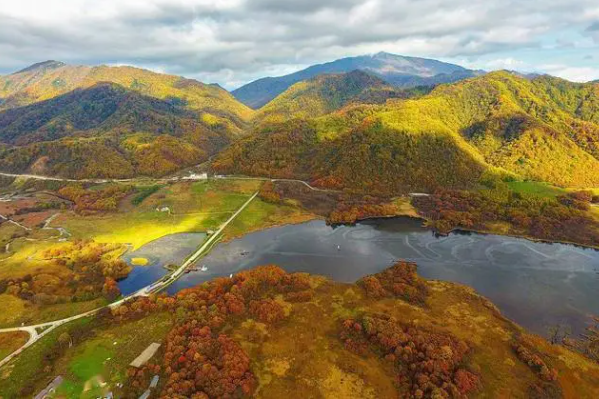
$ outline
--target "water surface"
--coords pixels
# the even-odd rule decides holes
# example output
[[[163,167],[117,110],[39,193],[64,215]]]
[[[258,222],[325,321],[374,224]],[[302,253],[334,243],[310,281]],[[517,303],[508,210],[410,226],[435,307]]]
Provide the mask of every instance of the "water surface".
[[[324,275],[341,282],[353,282],[365,275],[381,271],[399,259],[414,261],[419,264],[419,274],[427,278],[458,282],[471,286],[494,302],[506,316],[535,332],[545,334],[547,326],[563,323],[570,325],[577,332],[581,332],[588,321],[588,314],[599,314],[599,251],[563,244],[540,243],[518,238],[470,233],[453,233],[446,237],[437,237],[429,230],[422,227],[419,221],[406,218],[364,221],[354,226],[331,227],[320,221],[274,228],[250,234],[227,243],[220,244],[199,262],[209,270],[192,272],[183,276],[168,289],[170,294],[219,276],[226,276],[257,265],[276,264],[291,272],[300,271]]]
[[[120,258],[132,265],[132,258],[144,258],[148,260],[147,266],[134,266],[128,277],[118,282],[119,287],[123,295],[128,295],[158,280],[169,272],[164,266],[173,265],[181,265],[188,256],[206,239],[206,233],[181,233],[164,236],[146,244],[134,251],[129,251]]]

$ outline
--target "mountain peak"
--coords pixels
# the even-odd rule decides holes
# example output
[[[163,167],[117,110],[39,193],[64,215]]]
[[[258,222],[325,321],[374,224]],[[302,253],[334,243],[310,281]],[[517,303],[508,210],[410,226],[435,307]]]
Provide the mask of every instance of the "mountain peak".
[[[29,66],[14,73],[16,74],[41,70],[45,70],[56,69],[68,65],[62,62],[53,60],[48,60],[42,62],[36,63]]]

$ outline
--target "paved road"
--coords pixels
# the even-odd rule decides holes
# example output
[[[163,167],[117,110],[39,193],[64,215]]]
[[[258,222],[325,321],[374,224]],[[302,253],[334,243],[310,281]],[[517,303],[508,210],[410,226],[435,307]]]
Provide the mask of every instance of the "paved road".
[[[19,178],[25,178],[37,180],[70,182],[91,183],[128,183],[132,182],[173,181],[183,181],[188,180],[183,177],[178,176],[166,178],[142,178],[120,179],[74,179],[48,176],[29,174],[16,174],[0,172],[0,176]],[[296,182],[304,185],[314,191],[332,192],[337,190],[323,189],[311,186],[308,182],[297,179],[284,179],[264,177],[254,177],[225,175],[215,175],[214,179],[229,179],[246,180],[269,181]],[[192,181],[196,179],[188,179]]]
[[[0,368],[6,364],[51,331],[58,327],[75,320],[94,315],[103,308],[116,308],[128,300],[140,296],[146,296],[160,291],[168,286],[178,279],[185,271],[188,267],[198,260],[229,224],[252,202],[259,193],[255,192],[228,220],[221,225],[217,231],[213,234],[177,269],[165,278],[162,279],[139,290],[132,294],[104,307],[97,308],[84,313],[72,316],[64,319],[28,326],[0,329],[0,333],[23,331],[30,334],[29,340],[23,346],[0,361]]]

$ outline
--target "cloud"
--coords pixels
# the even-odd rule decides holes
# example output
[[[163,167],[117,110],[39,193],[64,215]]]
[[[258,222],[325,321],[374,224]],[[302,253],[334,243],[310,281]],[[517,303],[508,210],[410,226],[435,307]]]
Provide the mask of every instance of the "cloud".
[[[599,44],[599,21],[596,21],[590,25],[586,30],[586,33],[590,35],[593,39],[595,42]]]
[[[578,25],[579,31],[597,40],[598,9],[595,0],[577,0],[576,8],[566,0],[489,0],[482,2],[467,0],[149,0],[69,0],[21,0],[3,5],[0,9],[0,71],[8,72],[45,59],[56,59],[71,63],[96,64],[132,64],[197,78],[209,82],[216,81],[230,88],[261,76],[282,74],[316,62],[322,62],[345,56],[381,51],[437,58],[477,57],[509,51],[542,48],[542,38]]]
[[[599,68],[589,67],[574,67],[565,65],[557,64],[551,64],[549,65],[542,65],[541,69],[547,72],[552,75],[560,77],[571,81],[578,82],[587,82],[599,79]]]

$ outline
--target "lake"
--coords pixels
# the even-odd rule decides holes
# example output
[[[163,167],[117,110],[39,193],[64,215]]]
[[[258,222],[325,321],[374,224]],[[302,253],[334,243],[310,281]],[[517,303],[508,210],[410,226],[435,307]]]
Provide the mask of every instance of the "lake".
[[[217,245],[197,266],[207,266],[207,272],[195,271],[183,276],[168,289],[170,294],[219,276],[226,276],[258,265],[277,264],[289,272],[300,271],[323,275],[342,282],[353,282],[365,275],[376,273],[388,267],[398,259],[405,259],[418,263],[420,275],[426,278],[451,281],[469,285],[494,302],[506,316],[532,331],[545,335],[546,327],[560,323],[570,325],[575,332],[582,332],[588,321],[588,314],[599,314],[599,251],[569,245],[534,242],[524,239],[493,235],[457,232],[445,237],[437,237],[431,230],[421,227],[420,221],[406,217],[365,221],[353,226],[328,227],[322,220],[274,228],[249,234],[241,238]],[[129,283],[129,289],[142,287]]]

